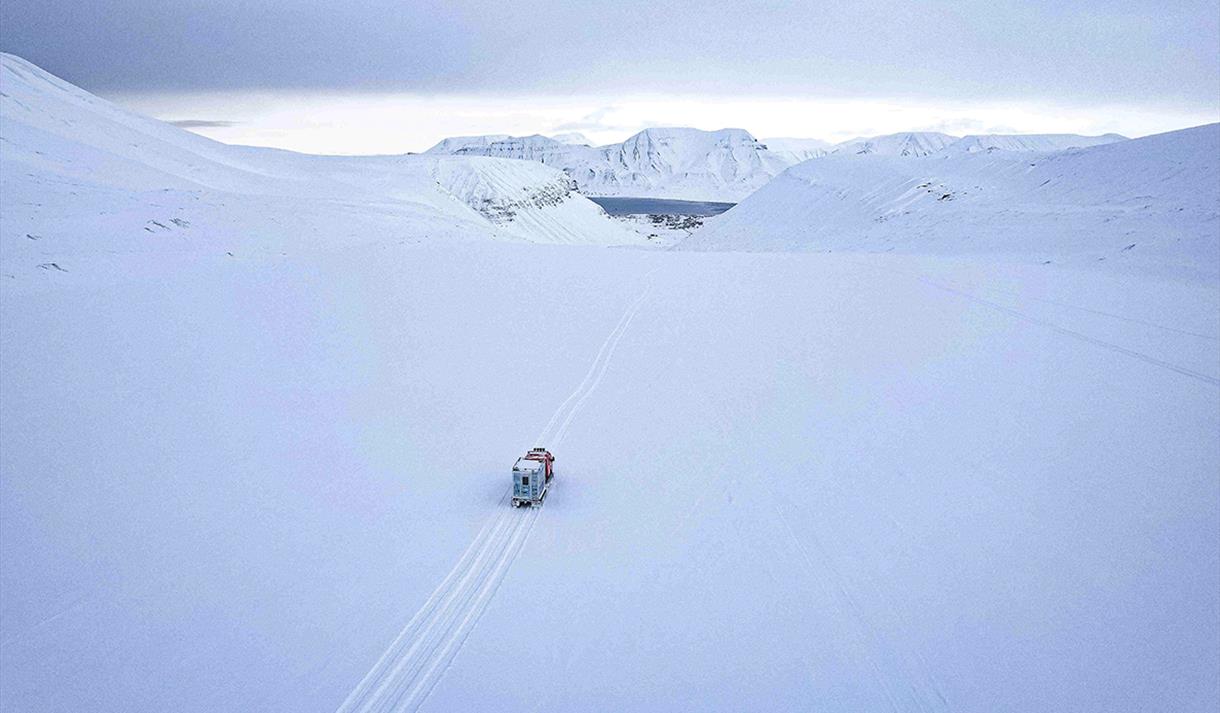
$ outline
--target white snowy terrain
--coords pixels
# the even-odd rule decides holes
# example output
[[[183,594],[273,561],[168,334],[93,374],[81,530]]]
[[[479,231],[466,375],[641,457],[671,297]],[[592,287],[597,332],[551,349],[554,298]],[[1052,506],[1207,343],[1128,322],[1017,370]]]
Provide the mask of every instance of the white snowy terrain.
[[[64,82],[9,54],[0,58],[0,144],[4,152],[0,183],[4,198],[0,263],[8,274],[55,261],[60,254],[78,263],[88,251],[103,257],[118,250],[202,249],[215,251],[286,250],[306,245],[377,240],[392,232],[423,240],[449,237],[616,244],[639,242],[638,238],[577,193],[562,172],[523,162],[441,156],[361,157],[320,157],[260,148],[228,146],[125,111]]]
[[[798,156],[770,151],[743,129],[728,129],[710,132],[690,128],[649,128],[623,142],[594,148],[539,135],[483,141],[480,136],[448,139],[429,149],[429,153],[447,152],[470,156],[474,155],[537,161],[563,170],[573,178],[582,194],[596,196],[625,196],[732,202],[745,197],[797,160]]]
[[[717,252],[628,250],[537,241],[591,239],[579,196],[552,205],[565,178],[542,164],[459,157],[336,159],[222,146],[124,112],[6,56],[0,100],[0,710],[7,711],[838,711],[1216,711],[1220,701],[1220,279],[1217,275],[1216,126],[1055,154],[980,153],[934,160],[834,155],[799,165],[703,229]],[[556,482],[542,509],[508,508],[509,467],[526,448],[542,445],[556,454]],[[1118,242],[1111,230],[1135,233],[1121,258],[1088,252]],[[531,197],[501,214],[515,185]]]
[[[693,249],[736,250],[894,251],[939,254],[1011,254],[1025,260],[1112,263],[1195,271],[1210,278],[1220,275],[1220,123],[1154,136],[1076,150],[1049,153],[997,152],[912,161],[892,156],[829,156],[797,165],[726,213],[711,220],[681,247]]]

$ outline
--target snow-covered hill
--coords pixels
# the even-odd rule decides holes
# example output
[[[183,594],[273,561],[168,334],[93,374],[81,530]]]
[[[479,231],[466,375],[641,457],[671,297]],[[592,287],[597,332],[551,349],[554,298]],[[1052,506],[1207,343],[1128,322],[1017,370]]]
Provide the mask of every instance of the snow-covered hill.
[[[733,202],[752,192],[801,157],[772,151],[741,129],[706,131],[689,128],[653,128],[642,131],[623,142],[595,148],[565,142],[539,135],[484,141],[479,136],[450,140],[453,153],[530,160],[561,168],[573,178],[582,193],[595,196],[626,196]],[[445,141],[428,151],[437,153]]]
[[[941,151],[939,155],[956,155],[964,153],[973,153],[1001,151],[1034,152],[1058,151],[1073,148],[1081,148],[1127,140],[1124,136],[1114,133],[1097,136],[1085,136],[1073,134],[1002,134],[968,135],[951,143]]]
[[[894,156],[829,156],[797,165],[723,215],[711,220],[682,247],[723,250],[841,250],[952,253],[1013,253],[1029,259],[1147,262],[1197,269],[1213,275],[1220,271],[1220,125],[1210,125],[1145,138],[1047,154],[1002,151],[913,161]]]
[[[491,239],[618,244],[638,242],[639,238],[574,191],[564,173],[535,163],[451,156],[328,157],[222,144],[126,111],[65,82],[16,57],[0,56],[0,140],[4,149],[0,177],[5,206],[0,218],[0,243],[6,271],[27,271],[41,265],[82,268],[87,257],[132,250],[288,251],[308,245],[331,246],[382,240]]]

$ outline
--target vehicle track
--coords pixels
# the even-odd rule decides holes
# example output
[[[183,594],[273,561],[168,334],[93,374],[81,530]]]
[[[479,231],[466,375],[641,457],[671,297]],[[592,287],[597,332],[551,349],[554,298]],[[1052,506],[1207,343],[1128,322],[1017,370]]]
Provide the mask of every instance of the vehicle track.
[[[543,509],[507,508],[511,487],[501,496],[496,508],[462,556],[339,708],[336,713],[384,713],[417,711],[447,671],[494,596],[507,573],[519,555]],[[647,285],[625,310],[613,330],[608,334],[583,380],[558,407],[536,440],[525,447],[543,444],[553,448],[562,442],[573,419],[599,385],[621,340],[650,292]]]
[[[1069,329],[984,298],[969,292],[949,286],[927,278],[919,278],[923,283],[1025,321],[1048,329],[1056,333],[1082,341],[1144,362],[1163,369],[1177,373],[1213,386],[1220,386],[1220,379],[1170,362],[1164,361],[1131,349]]]
[[[911,278],[919,282],[1057,333],[1114,352],[1213,386],[1220,386],[1220,378],[1160,359],[1120,345],[1079,332],[983,297],[965,288],[914,271],[882,266],[885,271]],[[1211,340],[1216,337],[1099,310],[1071,305],[1065,303],[1039,299],[1044,302],[1060,307],[1075,309],[1158,329]],[[1027,297],[992,288],[984,288],[999,293],[1026,299]],[[856,264],[867,267],[879,267],[857,259]]]

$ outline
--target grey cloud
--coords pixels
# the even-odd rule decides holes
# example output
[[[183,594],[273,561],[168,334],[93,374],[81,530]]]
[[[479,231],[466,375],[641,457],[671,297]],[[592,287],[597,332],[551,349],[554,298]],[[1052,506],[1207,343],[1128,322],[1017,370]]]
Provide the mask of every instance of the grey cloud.
[[[191,3],[156,0],[4,0],[0,5],[3,47],[82,87],[99,92],[312,89],[466,94],[673,92],[743,96],[934,98],[1032,98],[1071,102],[1142,103],[1213,109],[1220,107],[1215,89],[1220,73],[1220,17],[1214,0],[1179,0],[1169,9],[1162,0],[1085,0],[1069,3],[996,2],[988,0],[912,4],[907,0],[864,0],[848,3],[778,3],[768,0],[696,0],[670,3],[642,0],[594,4],[570,0],[363,0],[357,3],[326,0],[209,0]]]

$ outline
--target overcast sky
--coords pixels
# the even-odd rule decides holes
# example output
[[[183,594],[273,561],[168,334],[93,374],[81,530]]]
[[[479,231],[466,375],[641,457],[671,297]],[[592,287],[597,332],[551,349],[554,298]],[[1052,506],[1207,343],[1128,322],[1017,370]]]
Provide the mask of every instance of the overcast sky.
[[[1058,2],[991,0],[983,2],[684,2],[663,0],[604,2],[374,0],[335,2],[312,0],[3,0],[0,4],[0,46],[94,92],[218,138],[310,150],[354,152],[420,150],[444,135],[460,133],[525,133],[580,129],[598,141],[612,141],[650,124],[737,125],[761,136],[782,134],[833,139],[899,129],[1119,132],[1137,135],[1220,119],[1220,0]]]

